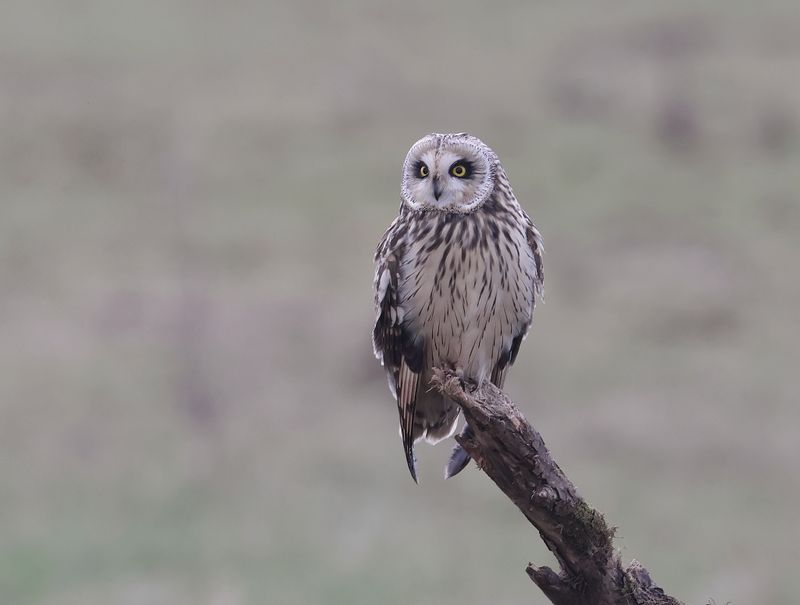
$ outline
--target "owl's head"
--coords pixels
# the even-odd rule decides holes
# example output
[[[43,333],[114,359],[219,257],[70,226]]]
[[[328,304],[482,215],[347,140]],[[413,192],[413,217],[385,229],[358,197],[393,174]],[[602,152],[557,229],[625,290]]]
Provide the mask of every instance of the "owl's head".
[[[488,198],[494,189],[499,160],[495,153],[479,139],[466,133],[450,134],[433,133],[417,141],[410,149],[404,162],[401,194],[403,202],[414,210],[437,210],[446,212],[469,213],[480,207]]]

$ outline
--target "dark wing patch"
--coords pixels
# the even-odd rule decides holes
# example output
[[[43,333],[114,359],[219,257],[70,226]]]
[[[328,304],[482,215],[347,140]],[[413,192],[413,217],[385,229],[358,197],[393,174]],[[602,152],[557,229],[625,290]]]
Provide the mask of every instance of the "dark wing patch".
[[[495,366],[492,372],[491,378],[491,382],[500,389],[504,388],[503,387],[507,369],[507,364],[501,367],[500,361]]]
[[[514,363],[520,348],[522,340],[527,332],[527,327],[525,330],[513,338],[510,348],[502,352],[498,361],[493,369],[491,377],[491,382],[502,390],[508,367]]]
[[[390,386],[397,401],[403,445],[409,470],[415,482],[417,481],[413,444],[413,430],[416,402],[423,362],[423,346],[404,326],[402,309],[399,304],[398,291],[399,270],[403,249],[395,233],[398,224],[396,220],[385,234],[376,254],[375,301],[378,313],[373,333],[373,343],[375,355],[381,360],[387,371]]]

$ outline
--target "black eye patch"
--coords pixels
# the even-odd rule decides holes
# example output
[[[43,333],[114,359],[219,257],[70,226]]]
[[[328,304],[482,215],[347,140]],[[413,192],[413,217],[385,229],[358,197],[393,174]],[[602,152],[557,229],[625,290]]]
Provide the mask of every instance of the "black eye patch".
[[[467,178],[471,175],[473,171],[473,167],[472,162],[465,160],[458,160],[451,165],[449,169],[449,174],[454,177],[459,178]]]

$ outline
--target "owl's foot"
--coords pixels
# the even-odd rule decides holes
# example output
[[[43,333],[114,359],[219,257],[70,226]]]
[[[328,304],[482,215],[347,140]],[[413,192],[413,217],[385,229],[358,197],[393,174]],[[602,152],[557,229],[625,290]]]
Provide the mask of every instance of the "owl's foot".
[[[455,476],[465,468],[470,461],[471,457],[461,445],[457,443],[452,450],[450,458],[444,472],[445,479]],[[471,429],[467,423],[459,435],[464,438],[470,438],[474,435]]]
[[[478,382],[473,379],[466,376],[462,367],[457,367],[453,369],[453,371],[460,382],[462,389],[468,392],[474,392],[479,386]]]

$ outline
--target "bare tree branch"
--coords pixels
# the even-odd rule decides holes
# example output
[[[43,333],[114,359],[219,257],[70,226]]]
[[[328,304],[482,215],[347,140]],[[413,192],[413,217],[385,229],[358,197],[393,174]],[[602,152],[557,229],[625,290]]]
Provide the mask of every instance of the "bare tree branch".
[[[490,383],[479,388],[467,386],[453,372],[436,370],[433,381],[434,386],[460,405],[473,432],[472,437],[457,436],[458,441],[483,470],[514,503],[537,529],[543,541],[559,563],[561,571],[557,572],[548,567],[528,565],[526,572],[554,605],[681,605],[680,601],[667,595],[653,583],[646,569],[634,560],[627,568],[623,568],[619,555],[613,546],[614,528],[609,527],[602,515],[587,504],[551,456],[540,435],[523,416],[507,395]]]

